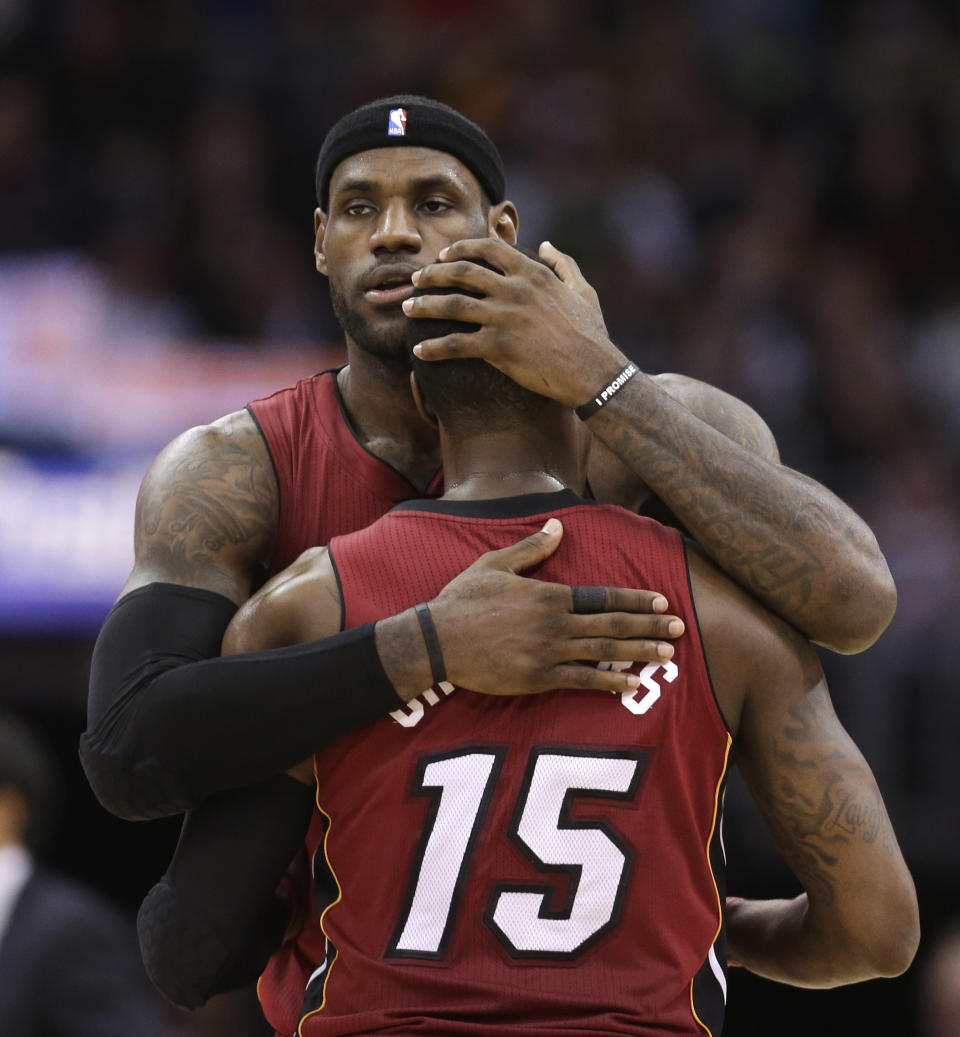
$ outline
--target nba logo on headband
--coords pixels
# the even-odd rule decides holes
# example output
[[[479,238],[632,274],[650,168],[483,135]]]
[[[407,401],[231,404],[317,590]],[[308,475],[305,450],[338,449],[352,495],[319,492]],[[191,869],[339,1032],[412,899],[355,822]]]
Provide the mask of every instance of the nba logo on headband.
[[[407,110],[403,108],[396,108],[389,111],[387,132],[389,136],[404,136],[407,118]]]

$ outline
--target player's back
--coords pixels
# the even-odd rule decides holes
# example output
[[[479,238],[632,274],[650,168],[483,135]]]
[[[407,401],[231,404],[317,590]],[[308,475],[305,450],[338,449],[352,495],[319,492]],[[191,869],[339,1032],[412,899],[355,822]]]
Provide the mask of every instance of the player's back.
[[[565,523],[563,544],[535,575],[560,582],[654,587],[664,593],[688,629],[671,662],[644,666],[642,688],[628,697],[560,689],[540,696],[499,698],[446,687],[429,689],[403,709],[338,742],[317,756],[319,816],[311,831],[323,918],[274,960],[260,987],[266,1013],[278,1029],[290,1026],[294,1001],[312,970],[300,1012],[304,1037],[352,1033],[498,1034],[717,1034],[722,1021],[725,986],[721,918],[724,887],[720,814],[730,739],[711,691],[690,596],[682,541],[676,531],[566,493],[478,502],[409,502],[360,533],[332,541],[330,552],[342,587],[345,627],[393,614],[431,597],[478,554],[534,531],[553,513]]]

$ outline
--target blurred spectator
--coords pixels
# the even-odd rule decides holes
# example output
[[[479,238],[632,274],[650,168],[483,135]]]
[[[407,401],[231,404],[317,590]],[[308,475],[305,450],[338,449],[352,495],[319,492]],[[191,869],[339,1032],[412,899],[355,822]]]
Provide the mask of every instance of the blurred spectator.
[[[953,924],[942,932],[926,956],[920,981],[919,1012],[921,1022],[920,1037],[960,1037],[960,922],[954,920]]]
[[[50,759],[34,734],[13,716],[0,715],[0,1015],[4,1033],[21,1037],[162,1037],[170,1033],[163,1021],[163,1010],[143,972],[132,927],[108,902],[79,885],[38,865],[35,857],[53,831],[58,782]]]

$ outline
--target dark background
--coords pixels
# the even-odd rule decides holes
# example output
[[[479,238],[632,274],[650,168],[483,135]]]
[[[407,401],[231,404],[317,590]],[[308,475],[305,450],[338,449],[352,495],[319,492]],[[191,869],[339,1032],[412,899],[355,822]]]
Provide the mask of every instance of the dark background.
[[[838,712],[873,765],[919,889],[925,934],[918,961],[905,977],[832,992],[792,991],[734,971],[726,1034],[946,1034],[920,1022],[925,963],[958,913],[960,834],[954,759],[959,734],[960,380],[960,14],[955,4],[794,0],[691,0],[687,3],[422,0],[365,3],[243,0],[112,2],[8,0],[0,5],[0,283],[67,257],[94,279],[104,307],[87,352],[42,368],[44,342],[12,317],[19,300],[0,291],[0,363],[19,376],[17,395],[0,387],[0,461],[82,470],[119,458],[142,469],[164,441],[192,421],[208,420],[338,359],[338,333],[312,262],[313,160],[324,130],[341,113],[376,96],[405,90],[436,95],[482,123],[503,151],[526,246],[547,238],[575,257],[599,293],[613,339],[648,371],[676,370],[717,384],[754,405],[774,429],[785,462],[813,475],[853,504],[875,529],[899,585],[901,607],[885,637],[863,657],[825,658]],[[88,602],[66,611],[56,587],[28,613],[7,601],[0,640],[0,701],[38,723],[63,764],[66,801],[52,859],[131,909],[163,868],[177,824],[126,825],[107,816],[92,800],[76,761],[92,635],[123,575]],[[731,789],[726,830],[732,893],[789,895],[795,890],[736,786]],[[154,403],[105,433],[110,399],[129,392],[132,363],[155,371]],[[194,411],[182,416],[171,370],[205,372]],[[7,538],[7,598],[15,598],[11,547],[24,532],[5,504],[0,539]],[[180,1032],[240,1033],[201,1013]],[[48,378],[57,390],[30,411],[20,404]],[[8,502],[23,488],[14,475],[0,465],[0,491]],[[108,388],[107,403],[78,405],[98,379]],[[222,385],[226,369],[244,371],[243,392]]]

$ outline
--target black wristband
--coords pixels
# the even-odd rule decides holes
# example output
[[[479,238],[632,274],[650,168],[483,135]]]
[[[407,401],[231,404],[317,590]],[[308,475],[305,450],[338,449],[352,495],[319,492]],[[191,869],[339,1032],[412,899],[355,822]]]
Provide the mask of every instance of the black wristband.
[[[427,603],[420,603],[415,606],[415,610],[426,647],[431,668],[433,684],[437,685],[446,681],[446,674],[445,665],[439,640],[434,622]]]
[[[574,410],[576,414],[581,420],[586,420],[608,403],[619,390],[638,373],[639,369],[635,363],[630,362],[590,400]]]

